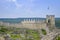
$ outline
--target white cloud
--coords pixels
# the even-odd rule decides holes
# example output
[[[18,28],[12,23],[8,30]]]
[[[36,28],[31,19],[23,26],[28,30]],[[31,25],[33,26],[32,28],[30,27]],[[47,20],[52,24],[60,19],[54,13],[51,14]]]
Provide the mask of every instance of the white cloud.
[[[7,0],[5,1],[12,2],[16,2],[18,0]]]
[[[16,7],[16,9],[18,9],[24,7],[30,8],[34,6],[33,2],[36,0],[26,0],[25,4],[23,3],[18,3],[18,0],[7,0],[7,2],[13,2]]]
[[[11,0],[14,2],[16,2],[16,0]]]
[[[21,4],[17,4],[19,3],[15,2],[16,8],[20,8],[24,5]]]
[[[20,4],[16,1],[18,0],[5,0],[9,2],[14,2],[14,3],[16,6],[16,8],[21,8],[22,6],[22,4]]]
[[[26,1],[34,2],[36,0],[28,0]]]

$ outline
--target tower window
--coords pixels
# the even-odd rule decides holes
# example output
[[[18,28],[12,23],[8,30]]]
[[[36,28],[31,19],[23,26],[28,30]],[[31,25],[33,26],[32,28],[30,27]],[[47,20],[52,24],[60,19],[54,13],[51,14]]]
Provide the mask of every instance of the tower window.
[[[49,18],[48,23],[50,23],[50,19]]]

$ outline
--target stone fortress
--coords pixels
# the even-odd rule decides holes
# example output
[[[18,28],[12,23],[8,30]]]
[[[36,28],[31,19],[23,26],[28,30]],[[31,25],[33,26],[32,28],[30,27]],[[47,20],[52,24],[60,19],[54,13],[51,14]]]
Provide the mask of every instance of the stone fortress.
[[[16,24],[18,23],[14,24],[4,22],[0,22],[0,25],[9,26],[13,27],[22,28],[35,29],[41,29],[41,28],[45,29],[47,27],[53,28],[55,25],[55,16],[53,15],[46,15],[46,20],[34,19],[35,20],[31,19],[25,19],[22,21],[21,22],[21,23]]]
[[[25,19],[22,21],[21,22],[21,23],[12,24],[10,23],[0,22],[0,25],[3,25],[8,27],[12,27],[21,28],[34,29],[44,29],[48,32],[46,33],[49,33],[51,29],[52,31],[55,27],[55,16],[53,15],[46,15],[46,19],[44,20],[36,19],[32,20],[34,19]]]
[[[53,40],[56,36],[56,35],[60,34],[60,32],[58,33],[55,26],[55,16],[53,15],[46,15],[46,19],[45,20],[35,19],[25,19],[22,21],[21,22],[21,23],[12,24],[10,23],[0,22],[0,26],[1,25],[5,26],[10,27],[23,28],[31,29],[35,29],[39,30],[40,34],[41,32],[40,28],[41,29],[45,29],[47,33],[47,35],[45,35],[39,34],[44,37],[41,38],[41,40]]]

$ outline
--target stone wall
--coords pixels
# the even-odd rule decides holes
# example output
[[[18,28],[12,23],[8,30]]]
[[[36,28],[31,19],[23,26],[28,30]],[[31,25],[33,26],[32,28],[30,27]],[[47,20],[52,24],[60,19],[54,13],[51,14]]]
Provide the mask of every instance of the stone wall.
[[[23,27],[31,29],[39,29],[43,28],[43,30],[46,26],[45,20],[41,20],[37,21],[33,20],[29,21],[30,20],[26,21],[22,21],[22,23]]]
[[[20,28],[24,28],[35,29],[39,29],[47,27],[46,26],[45,20],[41,20],[37,21],[33,20],[29,21],[28,19],[28,21],[26,20],[24,21],[23,21],[20,23],[12,24],[10,23],[0,22],[0,25],[12,27]]]
[[[55,25],[55,18],[54,18],[54,15],[48,15],[46,16],[47,17],[46,20],[41,20],[39,19],[38,20],[36,19],[36,20],[32,20],[32,19],[26,19],[26,20],[21,21],[21,23],[11,24],[11,23],[4,23],[4,22],[0,22],[0,25],[4,25],[4,26],[17,27],[17,28],[42,29],[43,28],[43,29],[46,29],[46,27],[48,27],[47,25],[47,22],[50,26],[48,26],[52,28]],[[50,20],[50,23],[47,21]],[[50,24],[52,24],[50,25]],[[52,26],[51,25],[52,25]]]

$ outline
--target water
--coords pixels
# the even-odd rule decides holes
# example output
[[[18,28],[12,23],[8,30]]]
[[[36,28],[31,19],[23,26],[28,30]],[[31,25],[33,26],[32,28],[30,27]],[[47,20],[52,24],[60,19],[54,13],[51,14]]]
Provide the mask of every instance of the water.
[[[55,20],[55,24],[59,29],[60,27],[60,18],[56,18]]]
[[[45,20],[45,18],[0,18],[0,21],[12,23],[20,23],[22,21],[27,19],[28,21],[28,19],[32,20],[30,19],[35,20]]]

